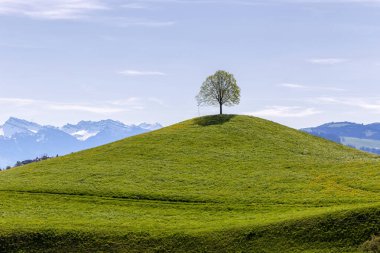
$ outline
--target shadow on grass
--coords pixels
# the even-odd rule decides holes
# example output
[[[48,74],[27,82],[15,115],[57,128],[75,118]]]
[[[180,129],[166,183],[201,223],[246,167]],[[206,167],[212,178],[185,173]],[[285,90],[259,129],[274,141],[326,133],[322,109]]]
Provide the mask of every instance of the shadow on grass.
[[[229,121],[234,117],[237,115],[211,115],[213,116],[208,116],[197,118],[195,120],[195,124],[199,125],[200,126],[206,126],[217,125],[221,125]]]

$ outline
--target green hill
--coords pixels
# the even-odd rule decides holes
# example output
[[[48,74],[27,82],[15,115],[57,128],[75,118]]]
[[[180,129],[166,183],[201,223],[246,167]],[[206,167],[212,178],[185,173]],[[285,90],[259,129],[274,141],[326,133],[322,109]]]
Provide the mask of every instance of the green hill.
[[[351,149],[266,120],[245,116],[224,115],[192,119],[163,129],[71,155],[0,172],[0,251],[56,252],[89,251],[154,252],[165,251],[182,252],[358,252],[358,246],[380,230],[380,157]]]

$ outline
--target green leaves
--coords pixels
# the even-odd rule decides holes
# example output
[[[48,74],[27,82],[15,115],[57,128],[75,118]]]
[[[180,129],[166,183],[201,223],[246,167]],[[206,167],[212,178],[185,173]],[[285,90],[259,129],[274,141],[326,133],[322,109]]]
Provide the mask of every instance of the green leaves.
[[[225,71],[220,70],[213,75],[208,77],[202,85],[199,94],[195,97],[199,105],[212,105],[210,106],[220,105],[221,108],[222,105],[231,106],[240,103],[240,89],[237,84],[237,82],[233,75]]]

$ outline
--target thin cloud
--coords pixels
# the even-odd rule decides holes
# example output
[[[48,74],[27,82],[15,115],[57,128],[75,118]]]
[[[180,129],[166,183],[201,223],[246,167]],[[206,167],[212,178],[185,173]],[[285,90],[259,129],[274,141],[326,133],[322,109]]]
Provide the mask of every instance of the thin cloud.
[[[109,103],[113,105],[122,106],[138,106],[142,104],[142,99],[138,97],[129,97],[131,98],[126,98],[126,99],[110,101]]]
[[[316,99],[316,103],[334,104],[338,105],[342,105],[359,108],[377,113],[380,113],[380,99],[359,98],[346,98],[326,97],[320,97]]]
[[[111,107],[88,106],[69,104],[62,104],[60,105],[52,105],[48,108],[55,110],[66,111],[77,111],[94,113],[98,114],[102,114],[115,113],[128,111],[127,109]]]
[[[347,59],[341,58],[315,58],[307,60],[309,63],[321,65],[334,65],[344,63],[348,61]]]
[[[98,17],[95,19],[87,20],[85,21],[89,22],[105,25],[115,26],[125,28],[135,26],[148,27],[155,28],[174,26],[177,23],[173,21],[167,21],[153,20],[145,18],[134,18],[115,16],[117,17],[104,16],[102,17]]]
[[[0,43],[0,47],[6,48],[10,48],[25,49],[45,49],[47,48],[43,46],[29,45],[31,44],[19,43],[12,43],[14,44],[6,43]]]
[[[296,89],[307,89],[308,87],[303,85],[291,83],[281,83],[283,84],[279,84],[278,86],[287,88]]]
[[[244,114],[262,117],[271,117],[290,118],[298,118],[310,116],[315,115],[321,113],[321,111],[319,111],[314,108],[306,108],[295,106],[270,106],[258,111],[247,113]]]
[[[154,28],[159,27],[165,27],[174,25],[177,22],[169,21],[151,20],[143,17],[141,18],[134,18],[123,16],[113,15],[112,11],[123,9],[143,9],[147,7],[144,3],[132,2],[121,5],[112,4],[112,1],[100,0],[0,0],[0,15],[23,17],[45,20],[60,20],[83,21],[87,22],[114,26],[125,27],[135,26],[150,27]]]
[[[135,108],[140,108],[149,103],[152,103],[157,104],[162,106],[166,104],[164,102],[162,99],[154,97],[143,98],[137,97],[130,97],[130,98],[118,100],[110,101],[109,103],[113,105],[122,106],[132,106]]]
[[[336,92],[346,91],[345,89],[333,87],[319,86],[309,86],[293,83],[282,83],[277,86],[291,89],[308,90],[312,90],[317,91],[315,90],[324,91],[338,91]]]
[[[141,110],[141,108],[144,108],[144,103],[141,102],[141,99],[132,97],[133,98],[128,98],[123,101],[104,102],[90,103],[66,103],[49,101],[28,99],[18,98],[0,98],[0,105],[9,107],[14,108],[33,108],[36,110],[44,110],[44,109],[56,111],[62,111],[85,112],[97,114],[107,114],[124,112],[134,110]]]
[[[25,106],[35,104],[41,102],[37,100],[28,99],[18,98],[0,98],[0,104],[6,105],[21,106]]]
[[[119,74],[127,76],[166,76],[166,74],[162,72],[156,71],[148,71],[130,70],[123,70],[125,71],[120,71]]]
[[[89,13],[97,11],[110,9],[109,8],[104,1],[94,0],[23,0],[4,0],[0,2],[0,15],[19,16],[23,16],[31,18],[41,19],[60,20],[64,20],[81,19],[87,17]]]

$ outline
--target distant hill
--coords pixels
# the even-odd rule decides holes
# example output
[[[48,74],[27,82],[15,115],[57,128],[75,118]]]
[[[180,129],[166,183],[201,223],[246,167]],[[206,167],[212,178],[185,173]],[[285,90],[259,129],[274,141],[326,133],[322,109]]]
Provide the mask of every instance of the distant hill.
[[[225,115],[198,118],[179,123],[159,130],[128,138],[92,149],[0,172],[0,252],[320,252],[359,252],[358,247],[372,235],[380,232],[380,157],[337,144],[266,120],[246,116]]]
[[[118,121],[108,120],[104,120],[96,122],[92,121],[82,121],[77,124],[68,124],[62,127],[45,126],[24,120],[12,117],[0,127],[0,169],[9,165],[13,165],[18,161],[29,159],[33,159],[39,156],[46,155],[50,156],[63,155],[82,150],[98,146],[122,139],[131,136],[158,129],[162,127],[159,123],[151,124],[143,123],[139,125],[126,125]]]
[[[327,139],[348,146],[361,150],[377,154],[380,154],[380,123],[367,124],[367,125],[348,122],[340,122],[334,123],[328,123],[317,127],[301,129],[304,131],[313,135]]]

